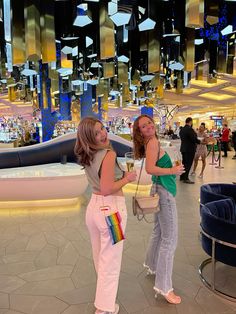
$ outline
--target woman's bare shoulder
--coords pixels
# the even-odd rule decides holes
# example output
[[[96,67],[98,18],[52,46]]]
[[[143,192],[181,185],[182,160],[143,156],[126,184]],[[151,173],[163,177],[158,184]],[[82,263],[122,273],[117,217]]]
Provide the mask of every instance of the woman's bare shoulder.
[[[152,137],[152,138],[148,140],[147,145],[147,146],[151,147],[150,146],[154,147],[153,146],[157,147],[159,144],[159,142],[157,138],[156,137]]]

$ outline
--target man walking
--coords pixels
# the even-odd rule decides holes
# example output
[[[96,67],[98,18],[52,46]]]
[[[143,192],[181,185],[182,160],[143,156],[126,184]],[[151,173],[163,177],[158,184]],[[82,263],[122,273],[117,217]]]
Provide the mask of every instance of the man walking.
[[[230,132],[227,126],[227,124],[225,124],[223,125],[222,134],[221,140],[222,146],[222,148],[224,152],[224,156],[223,154],[222,157],[227,157],[228,146],[229,138],[229,134]]]
[[[192,129],[192,126],[193,122],[191,117],[188,117],[185,122],[185,126],[181,128],[180,132],[181,144],[180,150],[182,154],[182,161],[185,168],[185,172],[180,176],[180,180],[188,184],[194,184],[194,182],[189,179],[189,172],[191,168],[194,158],[196,150],[196,145],[202,143],[198,140],[196,132]]]

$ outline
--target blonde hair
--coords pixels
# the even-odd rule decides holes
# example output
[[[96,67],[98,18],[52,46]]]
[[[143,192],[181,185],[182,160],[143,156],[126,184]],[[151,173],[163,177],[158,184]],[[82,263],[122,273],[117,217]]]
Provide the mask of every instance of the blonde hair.
[[[144,139],[140,131],[139,124],[140,119],[145,117],[149,119],[155,124],[153,118],[148,115],[144,114],[142,114],[134,121],[133,128],[133,147],[135,158],[136,159],[140,159],[144,157],[145,157],[145,144]],[[157,138],[157,133],[156,136]]]
[[[78,126],[77,133],[77,137],[74,149],[74,152],[77,158],[79,163],[83,166],[89,166],[99,148],[96,142],[95,134],[95,130],[94,128],[96,123],[100,123],[102,125],[101,121],[95,118],[91,117],[84,117],[80,122]]]

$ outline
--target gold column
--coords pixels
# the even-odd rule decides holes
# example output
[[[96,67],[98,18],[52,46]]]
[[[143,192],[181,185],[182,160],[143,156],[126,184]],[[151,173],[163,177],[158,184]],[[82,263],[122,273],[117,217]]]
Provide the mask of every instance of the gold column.
[[[51,88],[52,92],[54,92],[59,90],[59,75],[57,71],[55,70],[53,70],[49,68],[49,77],[51,80]]]
[[[147,51],[148,49],[148,34],[149,33],[145,32],[140,33],[142,34],[140,37],[140,52],[143,51]]]
[[[198,80],[203,80],[203,62],[201,62],[197,64],[196,67],[196,74],[195,79]]]
[[[115,73],[115,67],[114,62],[109,62],[107,63],[103,63],[103,77],[105,78],[109,78],[114,77]]]
[[[10,101],[12,102],[16,100],[16,98],[15,85],[11,86],[8,86],[8,95],[9,101]]]
[[[226,71],[227,63],[226,65],[227,59],[226,53],[225,49],[220,49],[218,48],[217,65],[217,71],[221,73],[225,73]]]
[[[4,78],[6,77],[6,62],[5,57],[2,56],[1,51],[0,52],[0,67],[1,65],[0,71],[1,77]]]
[[[195,30],[191,28],[186,28],[186,48],[185,55],[186,53],[185,60],[185,71],[187,71],[189,72],[194,70],[195,52],[195,46],[194,42],[195,36]]]
[[[129,87],[128,83],[123,83],[122,86],[122,107],[125,107],[128,101],[129,102],[130,100],[130,96]]]
[[[26,0],[25,5],[25,32],[26,54],[26,58],[30,61],[37,61],[41,58],[40,39],[40,25],[39,0]]]
[[[125,63],[121,62],[118,62],[118,83],[120,84],[124,83],[128,83],[128,67]]]
[[[41,6],[42,14],[40,22],[41,22],[41,42],[42,58],[42,62],[45,63],[56,61],[56,50],[55,35],[54,14],[54,1],[52,0],[41,0],[42,5]]]
[[[180,94],[183,93],[183,81],[180,74],[179,72],[177,80],[176,94]]]
[[[12,47],[13,61],[13,65],[18,64],[22,64],[26,62],[25,50],[24,33],[24,9],[22,5],[21,1],[12,1]]]
[[[186,0],[186,5],[185,23],[185,27],[203,28],[204,26],[204,0]]]
[[[111,58],[115,57],[115,42],[114,29],[114,25],[112,21],[109,17],[108,14],[105,4],[101,4],[100,9],[100,59],[104,59]]]
[[[160,71],[160,41],[159,41],[157,32],[154,30],[150,30],[152,31],[149,31],[148,54],[148,73],[152,73],[155,72]]]
[[[235,39],[236,37],[234,33],[229,39],[228,43],[228,47],[227,62],[227,68],[226,72],[230,74],[234,74],[234,65],[235,49],[236,45],[235,44]]]

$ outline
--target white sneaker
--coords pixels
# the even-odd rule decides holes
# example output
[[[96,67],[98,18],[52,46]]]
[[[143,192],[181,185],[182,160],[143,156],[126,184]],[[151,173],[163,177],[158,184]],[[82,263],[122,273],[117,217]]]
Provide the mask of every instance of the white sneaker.
[[[113,312],[102,311],[97,309],[95,312],[95,314],[118,314],[119,312],[119,304],[115,304],[115,311]]]
[[[196,173],[193,171],[191,174],[191,176],[195,176]]]

